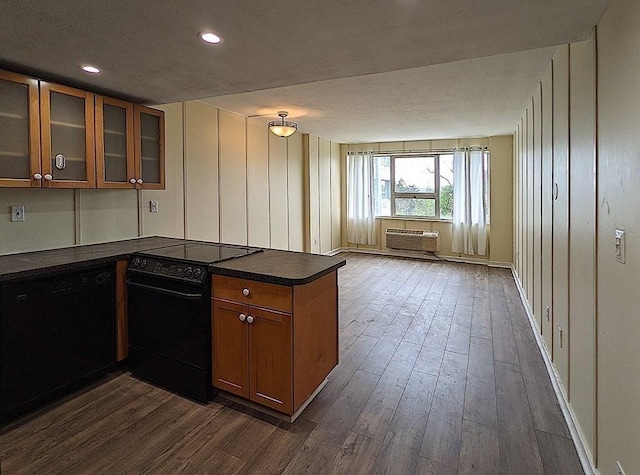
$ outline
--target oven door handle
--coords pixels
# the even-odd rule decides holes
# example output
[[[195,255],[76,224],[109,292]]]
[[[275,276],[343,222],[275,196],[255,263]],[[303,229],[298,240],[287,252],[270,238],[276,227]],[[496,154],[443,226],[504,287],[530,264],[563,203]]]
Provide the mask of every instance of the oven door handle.
[[[186,293],[182,292],[154,286],[143,284],[138,283],[127,280],[127,285],[133,287],[151,291],[163,294],[182,298],[184,299],[195,300],[199,299],[203,297],[203,293]]]

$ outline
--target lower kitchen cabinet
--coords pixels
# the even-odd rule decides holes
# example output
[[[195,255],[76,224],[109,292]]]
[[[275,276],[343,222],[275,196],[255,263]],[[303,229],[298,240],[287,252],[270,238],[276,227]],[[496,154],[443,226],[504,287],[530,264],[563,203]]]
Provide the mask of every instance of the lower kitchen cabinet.
[[[212,285],[212,383],[214,387],[291,416],[305,406],[338,362],[337,275],[335,271],[305,285],[284,286],[224,276],[214,275]]]
[[[291,315],[225,301],[214,299],[213,308],[213,364],[214,386],[281,412],[290,413],[292,408],[291,347]]]

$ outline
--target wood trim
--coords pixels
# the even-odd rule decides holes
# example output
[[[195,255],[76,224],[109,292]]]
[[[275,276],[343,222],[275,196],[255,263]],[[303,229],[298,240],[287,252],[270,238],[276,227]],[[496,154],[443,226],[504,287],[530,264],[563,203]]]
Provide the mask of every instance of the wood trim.
[[[94,109],[94,94],[89,92],[61,85],[40,81],[40,97],[42,144],[42,174],[52,173],[51,162],[51,110],[50,93],[54,92],[83,99],[85,103],[85,151],[86,173],[85,180],[61,180],[43,181],[43,186],[49,188],[95,188],[96,177],[95,172],[95,144]]]
[[[116,300],[116,360],[120,362],[128,357],[128,309],[127,300],[128,298],[126,282],[126,273],[128,261],[126,260],[119,260],[116,265],[116,286],[115,290]]]
[[[294,394],[293,409],[294,413],[304,403],[338,363],[339,346],[338,341],[338,301],[337,270],[326,275],[308,284],[294,287],[293,293],[294,305],[293,330],[293,353],[294,357],[293,368]]]
[[[156,189],[161,190],[165,189],[165,115],[164,111],[139,105],[134,105],[134,137],[135,149],[134,153],[135,159],[135,166],[136,178],[142,178],[141,124],[140,116],[143,113],[155,116],[159,118],[159,149],[160,183],[144,183],[141,185],[136,185],[136,189]]]
[[[96,184],[97,188],[127,189],[134,189],[136,185],[133,185],[128,181],[135,176],[134,129],[133,104],[125,101],[98,95],[95,95],[95,128],[96,150]],[[105,160],[104,119],[104,104],[125,109],[126,119],[126,175],[127,177],[125,182],[110,182],[105,180]]]
[[[33,179],[34,173],[40,173],[41,169],[40,132],[40,114],[38,84],[36,79],[6,71],[0,70],[0,80],[26,85],[28,88],[28,111],[29,119],[28,123],[29,135],[29,159],[30,177],[24,179],[4,178],[0,178],[0,187],[41,187],[41,180]]]

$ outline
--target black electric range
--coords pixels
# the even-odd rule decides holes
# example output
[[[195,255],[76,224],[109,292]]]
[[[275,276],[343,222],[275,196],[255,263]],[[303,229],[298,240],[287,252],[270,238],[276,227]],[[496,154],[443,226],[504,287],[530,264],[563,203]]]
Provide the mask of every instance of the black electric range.
[[[247,247],[204,243],[186,243],[135,253],[130,261],[127,274],[129,330],[129,367],[133,375],[200,402],[205,402],[211,397],[211,279],[207,269],[210,264],[253,254],[262,250]]]

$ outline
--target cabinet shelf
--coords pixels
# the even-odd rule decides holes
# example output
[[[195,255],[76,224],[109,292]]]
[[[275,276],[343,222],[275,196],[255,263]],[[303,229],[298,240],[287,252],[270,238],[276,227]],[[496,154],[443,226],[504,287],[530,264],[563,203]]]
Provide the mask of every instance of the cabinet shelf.
[[[61,121],[57,121],[51,120],[50,123],[52,125],[80,129],[86,129],[86,125],[79,124],[69,123]]]
[[[104,155],[107,158],[126,158],[126,154],[110,153],[105,152]]]
[[[104,133],[110,135],[124,136],[126,135],[125,132],[123,132],[112,130],[104,129]]]
[[[25,120],[26,118],[25,116],[18,114],[13,113],[5,112],[0,111],[0,117],[2,117],[20,120]]]
[[[25,158],[28,157],[28,154],[15,152],[4,151],[0,151],[0,156],[11,157]]]

